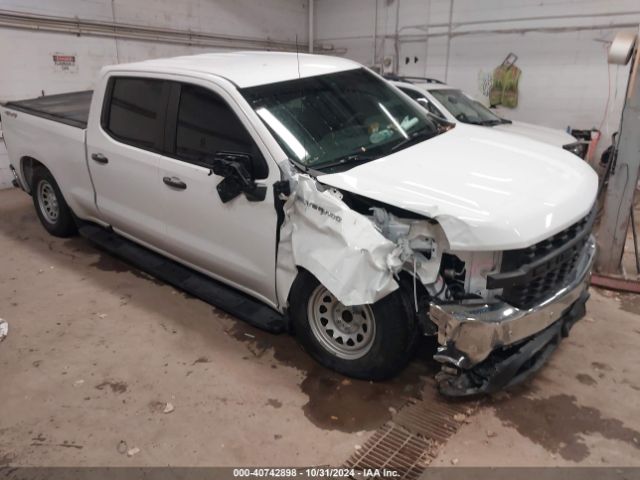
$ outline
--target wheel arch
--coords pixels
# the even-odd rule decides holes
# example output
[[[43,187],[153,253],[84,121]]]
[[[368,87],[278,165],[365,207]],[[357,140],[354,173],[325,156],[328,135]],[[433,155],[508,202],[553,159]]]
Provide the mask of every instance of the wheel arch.
[[[425,304],[425,299],[431,299],[423,284],[417,281],[416,285],[417,303],[419,303],[419,310],[415,311],[414,282],[413,278],[407,271],[401,271],[398,275],[398,288],[396,291],[404,304],[407,311],[412,312],[408,320],[415,324],[422,335],[431,335],[437,332],[437,328],[429,318],[428,313],[428,300]],[[290,285],[286,296],[287,302],[283,310],[289,318],[291,313],[292,295],[295,289],[293,287],[296,282],[301,275],[306,274],[311,275],[331,293],[335,295],[331,289],[322,283],[313,272],[300,265],[296,264],[296,272]],[[292,332],[294,331],[293,322],[289,319],[289,327]],[[384,298],[391,294],[386,294]]]
[[[45,164],[40,161],[34,157],[25,155],[26,156],[21,157],[19,166],[22,177],[24,180],[24,186],[26,191],[31,194],[33,189],[32,188],[33,174],[36,168],[41,167],[45,168],[50,171]]]
[[[309,302],[316,287],[321,286],[330,291],[319,279],[304,268],[299,268],[300,274],[297,278],[290,294],[291,301],[289,314],[292,330],[306,351],[324,366],[354,378],[369,380],[382,380],[394,375],[403,368],[414,353],[420,331],[416,326],[408,304],[402,297],[401,291],[397,290],[369,305],[375,322],[375,333],[371,344],[363,354],[349,358],[337,355],[331,349],[327,349],[326,344],[314,330],[309,315]]]

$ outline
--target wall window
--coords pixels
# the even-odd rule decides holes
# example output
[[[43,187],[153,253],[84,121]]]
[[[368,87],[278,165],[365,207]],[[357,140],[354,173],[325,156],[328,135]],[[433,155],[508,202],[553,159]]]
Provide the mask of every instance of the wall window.
[[[144,78],[116,78],[112,80],[111,95],[105,125],[106,130],[119,140],[125,143],[147,149],[153,149],[156,145],[161,118],[160,111],[164,108],[163,95],[163,89],[164,81]]]
[[[223,99],[209,90],[198,86],[183,84],[181,90],[176,129],[176,136],[175,153],[180,158],[193,163],[208,164],[217,152],[223,151],[249,154],[252,158],[255,178],[265,178],[267,174],[267,168],[259,149],[237,116]]]

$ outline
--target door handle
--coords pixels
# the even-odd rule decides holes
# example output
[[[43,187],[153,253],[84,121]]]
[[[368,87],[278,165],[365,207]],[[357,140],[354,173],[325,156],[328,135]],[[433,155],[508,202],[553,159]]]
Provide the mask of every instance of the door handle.
[[[166,176],[164,177],[163,178],[163,182],[167,185],[173,188],[178,189],[185,190],[187,187],[186,183],[185,183],[178,178],[176,177],[170,177]]]
[[[101,153],[93,153],[91,156],[92,159],[97,162],[103,164],[107,164],[109,160]]]

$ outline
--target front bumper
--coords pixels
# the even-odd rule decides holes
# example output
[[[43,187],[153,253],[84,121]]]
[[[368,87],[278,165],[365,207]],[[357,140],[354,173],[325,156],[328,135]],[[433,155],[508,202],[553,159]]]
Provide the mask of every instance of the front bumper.
[[[587,299],[591,268],[595,257],[595,240],[590,236],[577,267],[576,275],[573,281],[537,305],[527,310],[521,310],[504,302],[475,304],[431,304],[429,312],[431,319],[438,327],[438,339],[440,346],[434,358],[445,365],[444,371],[450,373],[440,376],[444,380],[440,384],[442,393],[453,395],[467,395],[477,393],[487,393],[515,383],[514,379],[522,380],[539,368],[557,344],[559,334],[566,335],[573,324],[584,315],[584,305]],[[509,366],[505,373],[507,359]]]

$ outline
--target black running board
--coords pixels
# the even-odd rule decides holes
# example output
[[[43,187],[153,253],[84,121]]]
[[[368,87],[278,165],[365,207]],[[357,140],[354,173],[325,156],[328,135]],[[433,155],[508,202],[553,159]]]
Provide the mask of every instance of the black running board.
[[[122,237],[114,232],[92,224],[83,223],[79,227],[79,233],[86,238],[108,252],[122,259],[143,271],[179,289],[229,313],[254,326],[275,333],[286,332],[288,323],[285,316],[249,296],[165,257]]]

